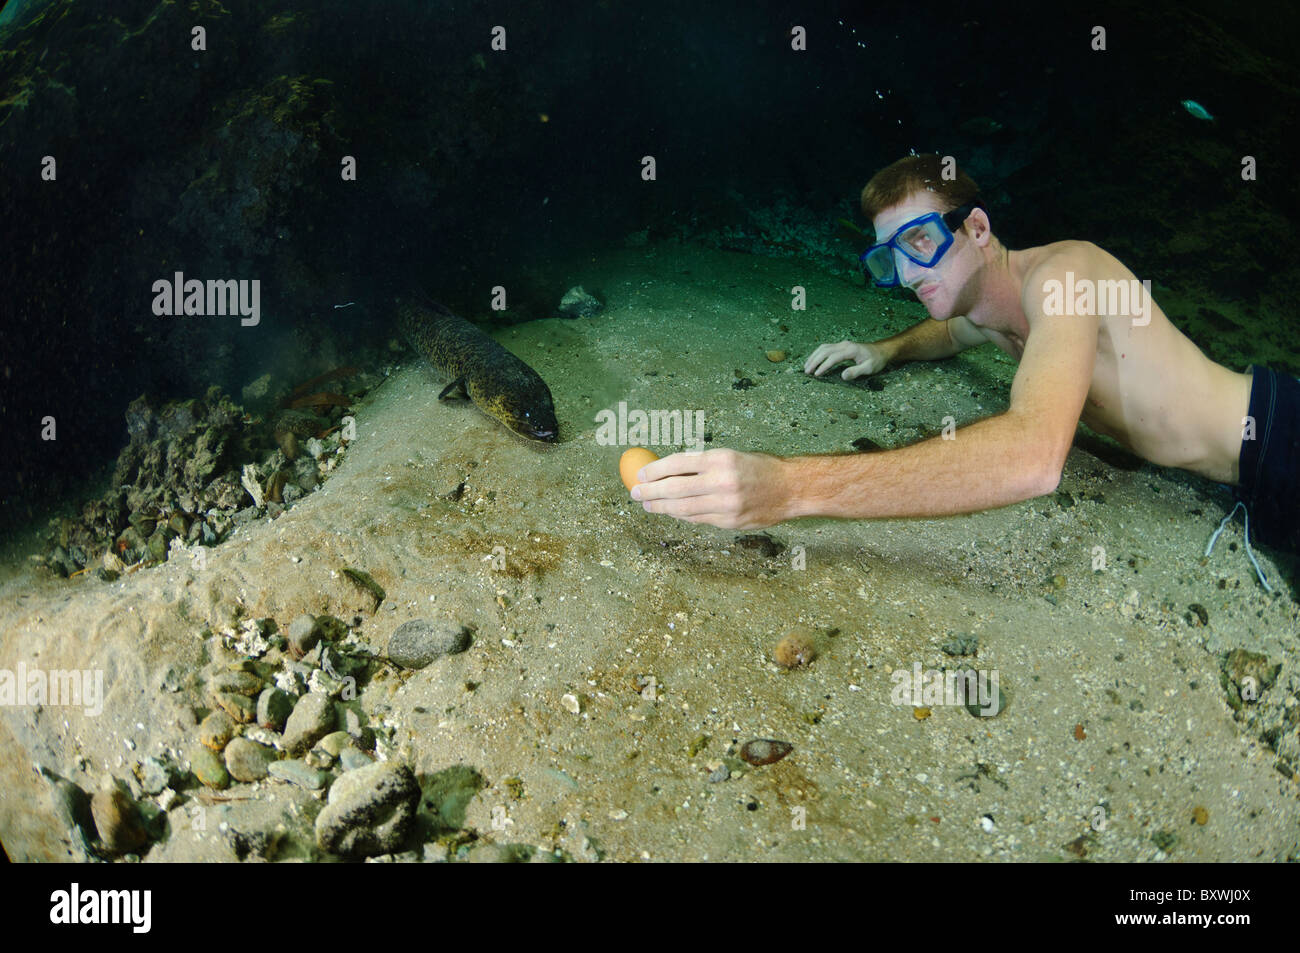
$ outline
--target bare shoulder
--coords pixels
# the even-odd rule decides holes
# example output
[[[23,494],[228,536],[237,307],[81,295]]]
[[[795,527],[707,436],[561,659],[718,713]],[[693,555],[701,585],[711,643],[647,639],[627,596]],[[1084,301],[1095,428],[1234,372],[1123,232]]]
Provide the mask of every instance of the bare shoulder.
[[[1022,265],[1021,301],[1027,315],[1035,313],[1054,292],[1067,294],[1079,282],[1094,282],[1132,276],[1130,272],[1116,258],[1094,243],[1088,241],[1066,240],[1027,250]]]
[[[1022,266],[1026,287],[1032,278],[1040,282],[1052,278],[1062,278],[1069,270],[1084,276],[1096,269],[1104,259],[1111,257],[1093,242],[1067,239],[1023,251],[1024,258]]]

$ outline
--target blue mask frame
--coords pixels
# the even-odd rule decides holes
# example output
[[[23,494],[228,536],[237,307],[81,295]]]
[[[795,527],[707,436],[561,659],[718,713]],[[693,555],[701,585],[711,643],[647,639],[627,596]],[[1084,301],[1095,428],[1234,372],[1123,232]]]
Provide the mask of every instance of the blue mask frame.
[[[976,200],[945,213],[931,212],[902,224],[887,241],[873,245],[859,256],[860,265],[865,275],[873,281],[876,287],[890,288],[899,287],[901,283],[898,269],[894,264],[893,251],[890,252],[891,275],[883,280],[872,275],[867,262],[868,256],[881,249],[893,249],[904,255],[907,259],[922,267],[934,267],[955,241],[954,232],[960,228],[975,208],[986,210],[982,202]],[[898,243],[897,237],[913,227],[937,222],[944,237],[928,260],[922,260]]]

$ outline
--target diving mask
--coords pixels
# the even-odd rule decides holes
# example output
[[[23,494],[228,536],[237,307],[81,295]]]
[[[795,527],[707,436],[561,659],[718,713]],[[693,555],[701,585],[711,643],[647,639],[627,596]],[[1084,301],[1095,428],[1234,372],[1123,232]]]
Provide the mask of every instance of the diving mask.
[[[945,213],[932,212],[903,223],[887,241],[872,246],[860,256],[863,269],[870,274],[877,287],[896,287],[900,285],[899,269],[895,267],[895,251],[921,267],[934,267],[954,242],[954,231],[960,229],[967,218],[975,208],[985,209],[981,201],[976,200]]]

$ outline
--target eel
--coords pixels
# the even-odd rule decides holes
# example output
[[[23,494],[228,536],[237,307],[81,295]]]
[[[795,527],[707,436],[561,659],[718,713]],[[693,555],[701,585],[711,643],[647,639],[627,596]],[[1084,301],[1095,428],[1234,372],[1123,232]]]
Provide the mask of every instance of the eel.
[[[409,344],[436,369],[452,381],[439,393],[439,399],[468,398],[482,411],[514,433],[536,441],[555,442],[559,433],[551,392],[545,382],[535,370],[473,324],[434,302],[422,303],[400,297],[396,302],[399,329]]]

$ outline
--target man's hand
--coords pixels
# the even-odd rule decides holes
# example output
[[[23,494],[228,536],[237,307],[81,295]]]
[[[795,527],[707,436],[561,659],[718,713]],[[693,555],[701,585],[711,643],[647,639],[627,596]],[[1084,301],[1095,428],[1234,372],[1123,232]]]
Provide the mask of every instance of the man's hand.
[[[889,362],[889,355],[885,349],[875,344],[861,344],[845,340],[837,343],[820,345],[808,358],[804,367],[805,373],[815,376],[821,376],[840,363],[850,362],[854,365],[844,370],[840,377],[846,381],[876,373],[884,368]]]
[[[632,499],[643,501],[646,512],[666,514],[692,523],[706,523],[725,529],[755,529],[767,527],[787,519],[791,492],[786,484],[783,460],[773,456],[718,448],[705,451],[678,452],[648,464],[640,471],[645,480],[632,489]]]

